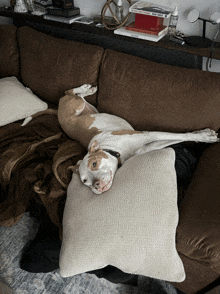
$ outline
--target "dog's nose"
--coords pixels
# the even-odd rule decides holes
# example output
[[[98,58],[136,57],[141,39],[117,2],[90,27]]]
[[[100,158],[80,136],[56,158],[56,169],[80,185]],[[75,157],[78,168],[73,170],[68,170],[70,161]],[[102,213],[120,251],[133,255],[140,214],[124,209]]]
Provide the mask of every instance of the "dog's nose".
[[[100,187],[100,181],[99,180],[95,180],[93,184],[94,188],[97,189]]]
[[[84,178],[83,183],[86,183],[87,181],[87,179],[85,179]]]
[[[93,187],[97,190],[101,189],[107,184],[103,181],[98,179],[93,182]]]

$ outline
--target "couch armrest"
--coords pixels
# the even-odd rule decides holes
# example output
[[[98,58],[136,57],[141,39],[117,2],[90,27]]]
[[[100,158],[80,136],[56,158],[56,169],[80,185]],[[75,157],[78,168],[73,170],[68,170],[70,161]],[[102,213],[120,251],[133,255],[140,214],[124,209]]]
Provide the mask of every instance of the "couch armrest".
[[[180,208],[180,218],[177,230],[177,250],[186,256],[212,268],[216,272],[220,273],[220,143],[215,143],[206,150],[201,157],[193,178],[190,184]]]

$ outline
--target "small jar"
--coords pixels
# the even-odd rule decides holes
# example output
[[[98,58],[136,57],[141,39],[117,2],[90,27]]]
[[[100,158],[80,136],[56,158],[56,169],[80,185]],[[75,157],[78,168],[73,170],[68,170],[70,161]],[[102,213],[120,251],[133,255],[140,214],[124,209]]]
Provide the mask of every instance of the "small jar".
[[[171,37],[176,35],[176,29],[178,21],[178,11],[176,6],[175,9],[172,14],[170,19],[169,30],[169,36]]]

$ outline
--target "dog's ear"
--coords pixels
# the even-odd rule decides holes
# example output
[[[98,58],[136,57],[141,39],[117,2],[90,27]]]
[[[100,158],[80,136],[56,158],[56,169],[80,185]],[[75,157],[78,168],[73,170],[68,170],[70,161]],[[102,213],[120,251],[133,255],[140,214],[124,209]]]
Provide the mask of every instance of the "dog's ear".
[[[91,152],[95,152],[99,150],[100,150],[100,148],[97,141],[95,140],[91,145],[90,149],[88,150]]]
[[[82,161],[83,160],[79,160],[77,163],[78,166],[80,166],[80,165]]]
[[[70,166],[66,169],[69,170],[70,170],[74,173],[75,173],[79,174],[79,168],[80,164],[82,161],[83,160],[79,160],[76,165],[72,166]]]

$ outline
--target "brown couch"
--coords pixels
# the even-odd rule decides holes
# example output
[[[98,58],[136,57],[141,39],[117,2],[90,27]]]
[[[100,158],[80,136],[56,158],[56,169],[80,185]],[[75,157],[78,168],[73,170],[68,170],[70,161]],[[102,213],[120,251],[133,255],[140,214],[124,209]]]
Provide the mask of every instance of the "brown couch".
[[[58,39],[36,31],[28,27],[22,27],[18,29],[12,25],[1,25],[0,30],[0,78],[11,76],[17,76],[24,85],[28,87],[51,107],[56,108],[65,90],[87,83],[98,86],[98,93],[88,98],[89,103],[96,104],[99,111],[114,114],[124,118],[137,130],[154,130],[174,132],[185,132],[197,130],[209,127],[217,131],[220,129],[220,78],[218,74],[191,69],[181,68],[157,63],[99,47],[78,42]],[[208,146],[194,143],[190,145],[193,151],[200,156],[198,164],[192,180],[179,207],[180,217],[177,233],[177,248],[184,265],[186,273],[186,280],[181,283],[174,283],[175,287],[188,294],[197,293],[218,282],[220,275],[220,162],[220,145],[216,143]],[[0,206],[1,222],[12,219],[16,222],[32,202],[23,201],[18,210],[13,205],[13,209],[8,210]],[[14,123],[9,126],[0,127],[0,138],[7,135],[8,130],[13,128],[15,133],[20,132],[20,124]],[[54,118],[51,118],[52,123],[48,121],[48,127],[47,132],[52,131],[54,125],[56,132],[61,131]],[[49,205],[44,198],[40,198],[49,210]],[[28,189],[27,194],[31,197],[35,194]],[[63,141],[68,139],[63,133]],[[34,121],[29,128],[35,127]],[[56,190],[55,184],[52,191]],[[7,214],[2,214],[7,210]]]

